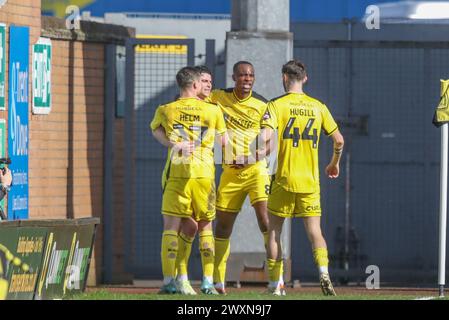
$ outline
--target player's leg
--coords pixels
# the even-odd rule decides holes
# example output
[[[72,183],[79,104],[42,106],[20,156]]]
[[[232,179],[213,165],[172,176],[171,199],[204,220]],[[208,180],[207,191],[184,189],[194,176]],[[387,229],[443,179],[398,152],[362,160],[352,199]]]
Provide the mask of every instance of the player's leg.
[[[269,240],[267,248],[267,262],[270,282],[268,288],[269,292],[275,295],[285,295],[285,291],[283,279],[283,253],[281,239],[282,228],[285,218],[292,217],[295,209],[295,194],[284,190],[280,185],[273,183],[268,201],[269,233]]]
[[[201,220],[199,223],[199,246],[201,255],[201,259],[203,271],[203,279],[201,285],[201,292],[205,294],[219,294],[214,287],[213,280],[214,269],[215,247],[214,238],[212,228],[212,222],[210,221]]]
[[[178,251],[176,263],[177,279],[177,283],[180,294],[195,295],[196,293],[189,282],[188,275],[188,263],[191,252],[192,244],[198,229],[198,223],[191,217],[189,218],[183,218],[182,220],[178,238]]]
[[[214,270],[214,279],[215,287],[219,293],[224,294],[226,293],[225,289],[226,275],[227,261],[229,257],[230,253],[230,238],[234,224],[238,214],[237,213],[233,213],[221,211],[217,211],[216,215],[215,236],[215,247]]]
[[[269,238],[269,219],[270,214],[268,212],[267,205],[267,201],[260,201],[253,204],[253,208],[255,209],[258,225],[263,237],[265,250],[268,252]],[[283,275],[280,271],[278,281],[278,285],[283,288],[284,284]],[[282,254],[277,263],[281,265],[280,270],[283,270],[283,265]],[[268,263],[269,266],[269,260]]]
[[[247,194],[242,189],[242,179],[239,178],[239,170],[225,168],[221,176],[217,194],[216,215],[215,236],[215,250],[214,277],[215,287],[219,293],[225,294],[226,268],[228,258],[230,254],[230,239],[235,221]]]
[[[268,217],[267,202],[269,194],[270,186],[270,178],[268,174],[266,163],[265,161],[260,161],[254,165],[250,170],[250,174],[248,175],[248,179],[245,181],[244,188],[248,193],[250,200],[251,204],[255,210],[256,215],[259,228],[263,236],[265,248],[267,247],[268,239]]]
[[[214,261],[214,254],[215,250],[214,242],[214,238],[212,230],[212,222],[215,218],[215,204],[216,200],[215,191],[215,183],[213,179],[197,179],[197,184],[195,190],[194,200],[192,203],[195,214],[195,218],[198,222],[199,240],[199,247],[203,272],[203,277],[201,285],[201,292],[205,294],[218,294],[213,285]]]
[[[162,235],[161,248],[161,260],[164,279],[164,284],[159,293],[177,293],[177,287],[175,281],[176,271],[176,260],[178,252],[178,234],[180,227],[182,218],[190,217],[192,214],[190,194],[186,193],[189,187],[189,180],[183,179],[168,179],[163,195],[162,204],[162,210],[164,225],[164,230]]]
[[[283,252],[281,244],[281,234],[283,225],[285,218],[270,214],[269,217],[269,230],[268,228],[269,239],[267,247],[267,261],[269,277],[269,288],[272,293],[278,293],[283,294],[280,292],[283,288]]]
[[[314,216],[316,217],[303,217],[304,224],[307,236],[311,244],[315,263],[316,264],[320,274],[324,273],[328,273],[328,266],[329,262],[326,242],[322,234],[320,223],[320,217]]]
[[[303,217],[306,233],[311,244],[315,263],[319,271],[320,279],[320,284],[324,295],[336,295],[331,282],[328,269],[329,263],[327,245],[321,229],[321,215],[320,198],[319,193],[314,193],[312,194],[303,194],[299,197],[300,207],[302,208],[300,212],[302,217]]]
[[[191,253],[191,249],[193,241],[196,235],[198,228],[198,223],[191,217],[187,218],[183,218],[181,222],[181,226],[179,232],[179,245],[177,259],[176,263],[178,279],[187,280],[188,262]]]
[[[268,214],[267,205],[267,201],[258,201],[252,205],[255,211],[258,224],[260,230],[263,236],[265,249],[266,248],[267,248],[269,233],[268,235],[268,225],[269,221]]]
[[[178,232],[181,222],[181,218],[175,216],[165,215],[163,216],[164,226],[164,230],[162,235],[161,248],[161,257],[163,277],[163,286],[161,289],[160,293],[172,294],[177,293],[177,288],[175,282],[175,275],[176,259],[178,247]]]
[[[320,224],[320,217],[304,217],[304,223],[307,235],[312,246],[314,260],[319,270],[320,278],[320,285],[322,289],[324,295],[331,295],[335,296],[336,294],[329,276],[328,265],[329,265],[328,252],[326,242],[322,234]]]
[[[266,251],[268,249],[269,233],[268,227],[269,221],[269,216],[267,206],[267,202],[270,189],[270,180],[265,162],[263,161],[255,164],[251,175],[246,183],[245,187],[248,192],[251,203],[255,211],[258,225],[263,237],[265,249]],[[284,286],[282,271],[276,281],[282,284],[278,286]],[[282,259],[276,263],[278,264],[282,264]]]

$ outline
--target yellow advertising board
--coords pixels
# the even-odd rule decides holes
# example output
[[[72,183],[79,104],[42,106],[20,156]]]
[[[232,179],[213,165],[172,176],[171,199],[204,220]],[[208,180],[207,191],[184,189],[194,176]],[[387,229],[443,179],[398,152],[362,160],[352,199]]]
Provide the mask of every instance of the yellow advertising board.
[[[153,53],[174,54],[183,55],[187,54],[187,45],[175,44],[174,45],[170,44],[142,44],[136,46],[136,53]],[[137,35],[136,38],[139,39],[186,39],[186,36],[177,36],[155,35]]]

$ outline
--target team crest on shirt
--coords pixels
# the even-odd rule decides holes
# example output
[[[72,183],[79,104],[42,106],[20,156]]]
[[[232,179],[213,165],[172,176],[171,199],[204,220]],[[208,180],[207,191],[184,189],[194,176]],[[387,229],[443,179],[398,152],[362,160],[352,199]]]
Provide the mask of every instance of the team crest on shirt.
[[[262,119],[265,120],[267,120],[271,118],[270,112],[267,110],[264,114]]]
[[[253,110],[248,110],[247,113],[250,118],[255,118],[257,114],[257,112]]]

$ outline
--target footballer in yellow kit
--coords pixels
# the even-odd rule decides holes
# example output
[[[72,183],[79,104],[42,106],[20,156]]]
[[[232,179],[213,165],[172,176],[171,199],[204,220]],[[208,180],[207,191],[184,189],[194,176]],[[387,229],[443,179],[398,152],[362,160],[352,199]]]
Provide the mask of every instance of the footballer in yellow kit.
[[[228,136],[228,145],[223,151],[223,172],[220,179],[220,184],[217,192],[218,196],[216,206],[218,210],[231,213],[238,213],[240,210],[247,195],[249,195],[251,205],[260,201],[267,201],[269,189],[269,178],[266,159],[258,160],[251,157],[257,149],[258,136],[260,132],[260,123],[266,109],[266,99],[254,92],[253,92],[246,98],[241,100],[236,95],[233,88],[222,90],[213,90],[211,94],[207,100],[218,104],[223,112],[226,124]],[[243,166],[238,166],[238,164],[247,163],[247,159],[254,159],[253,163]]]
[[[344,139],[327,107],[319,101],[305,94],[302,87],[307,81],[307,73],[305,65],[300,60],[291,60],[282,66],[282,81],[286,94],[269,102],[262,123],[263,130],[262,135],[265,141],[277,140],[277,166],[268,201],[269,221],[269,244],[267,248],[267,262],[269,277],[269,291],[275,295],[285,295],[285,288],[280,280],[283,270],[283,251],[281,243],[281,234],[285,218],[301,217],[309,240],[311,244],[314,260],[319,272],[319,279],[321,288],[324,295],[336,295],[330,277],[328,268],[329,264],[327,245],[321,230],[321,213],[318,151],[321,129],[333,140],[334,151],[331,159],[325,170],[327,177],[336,179],[339,175],[339,164],[344,144]],[[273,134],[277,129],[277,137]]]
[[[181,227],[193,219],[198,222],[195,226],[200,232],[199,246],[203,271],[203,279],[200,289],[203,294],[218,294],[213,285],[214,259],[215,246],[212,228],[212,221],[215,216],[215,182],[214,145],[216,141],[223,147],[226,143],[226,129],[223,115],[219,107],[205,102],[198,98],[205,88],[202,82],[201,69],[188,66],[180,69],[176,75],[176,79],[180,92],[179,99],[171,103],[158,107],[151,125],[153,137],[160,143],[168,148],[167,162],[164,171],[163,186],[164,190],[162,202],[163,228],[161,244],[161,258],[163,278],[163,285],[158,293],[165,294],[197,294],[190,284],[184,267],[177,270],[188,258],[191,239],[184,234]]]
[[[321,216],[318,150],[321,128],[328,136],[337,131],[338,127],[327,107],[319,101],[303,93],[292,92],[274,99],[268,103],[267,113],[262,122],[262,126],[267,126],[278,131],[278,166],[271,187],[271,193],[268,204],[269,213],[284,217]]]
[[[203,101],[196,98],[180,98],[173,102],[165,105],[159,106],[151,123],[151,129],[154,130],[160,126],[164,128],[168,138],[173,142],[188,141],[195,141],[195,151],[187,157],[180,152],[175,152],[171,147],[168,151],[168,155],[163,174],[163,192],[162,214],[183,217],[188,217],[195,213],[195,220],[213,220],[215,216],[215,171],[213,150],[216,134],[220,135],[225,133],[226,129],[223,116],[218,106]]]
[[[237,216],[247,195],[254,209],[260,231],[266,244],[268,240],[268,221],[267,202],[269,191],[269,178],[267,164],[265,159],[261,160],[259,156],[260,147],[258,143],[260,136],[260,124],[266,109],[266,99],[252,91],[255,80],[254,66],[249,61],[239,61],[234,64],[232,78],[235,83],[233,89],[219,90],[213,90],[208,100],[219,105],[224,115],[227,129],[227,144],[223,151],[223,168],[217,193],[217,202],[216,206],[217,212],[215,228],[215,251],[214,274],[215,289],[221,294],[226,294],[225,286],[227,261],[230,254],[230,239]]]

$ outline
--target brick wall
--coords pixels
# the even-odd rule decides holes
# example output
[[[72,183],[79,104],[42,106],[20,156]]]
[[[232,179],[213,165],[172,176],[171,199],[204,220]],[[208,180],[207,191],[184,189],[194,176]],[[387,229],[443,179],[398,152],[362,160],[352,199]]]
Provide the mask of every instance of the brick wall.
[[[104,44],[52,39],[52,109],[49,115],[30,115],[29,171],[29,206],[30,218],[44,219],[65,218],[102,217],[103,213],[103,155],[104,69]],[[101,267],[102,249],[102,224],[100,224],[97,234],[93,259],[91,265],[89,284],[93,284],[101,280]]]
[[[19,26],[30,26],[30,43],[35,43],[39,37],[41,33],[41,2],[38,0],[8,0],[6,4],[0,9],[0,22],[4,23],[8,26],[12,24]],[[7,43],[9,43],[8,39],[8,30],[7,33]]]
[[[9,25],[24,26],[30,26],[30,44],[35,43],[39,37],[41,32],[41,2],[33,0],[8,0],[4,6],[0,8],[0,23],[6,24],[6,62],[5,91],[6,89],[5,102],[6,110],[0,110],[0,119],[8,119],[8,99],[9,77]],[[5,145],[6,149],[4,154],[8,154],[7,145],[7,139]],[[32,53],[30,49],[30,62]],[[31,89],[31,77],[29,86]]]
[[[6,47],[7,57],[6,88],[9,88],[8,79],[9,25],[30,26],[30,70],[32,58],[31,46],[36,43],[40,35],[52,39],[52,109],[49,115],[32,115],[31,72],[30,72],[29,103],[29,219],[57,219],[91,217],[100,217],[103,223],[104,142],[105,78],[105,47],[107,43],[123,43],[129,32],[127,28],[91,23],[85,23],[84,29],[74,33],[66,29],[63,20],[46,17],[41,17],[41,4],[39,0],[9,0],[0,10],[0,22],[6,24]],[[115,187],[114,202],[114,247],[113,255],[115,279],[122,279],[124,274],[123,249],[123,193]],[[123,161],[123,119],[116,119],[114,126],[114,183],[123,183],[124,166]],[[98,229],[89,275],[88,286],[102,282],[103,224]],[[6,111],[0,111],[0,118],[8,120],[8,106]]]
[[[30,115],[30,156],[30,217],[39,219],[54,218],[76,218],[96,216],[102,211],[103,156],[104,62],[104,45],[98,44],[66,41],[53,39],[52,74],[52,109],[49,115]]]
[[[37,202],[33,206],[37,214],[42,214],[46,210],[56,210],[47,218],[54,218],[55,214],[66,212],[66,218],[100,217],[102,222],[98,229],[88,285],[101,282],[103,278],[104,212],[103,204],[104,198],[104,162],[113,160],[113,184],[124,185],[124,120],[119,118],[114,119],[114,153],[114,159],[104,159],[104,110],[116,106],[105,106],[106,54],[106,45],[110,43],[123,45],[126,38],[132,36],[134,31],[124,27],[82,22],[81,29],[75,35],[66,29],[64,21],[55,18],[43,17],[43,35],[52,39],[53,47],[52,78],[53,109],[49,116],[32,116],[31,132],[37,136],[29,139],[37,141],[41,144],[29,158],[38,161],[39,153],[47,151],[57,157],[51,167],[52,172],[48,173],[50,182],[59,185],[62,190],[50,189],[48,194],[58,197],[57,204],[62,203],[60,212],[54,205],[45,206],[44,195],[39,194],[40,186],[36,185],[34,196]],[[113,205],[113,214],[112,257],[113,282],[130,282],[131,276],[124,272],[124,206],[123,191],[114,186]],[[41,134],[50,136],[53,140],[51,144],[42,141]]]

